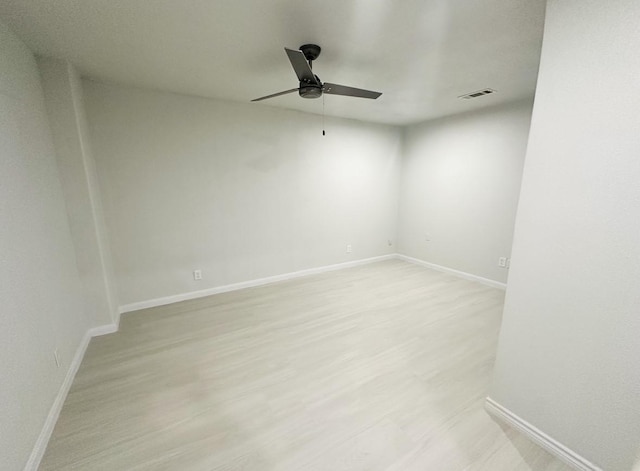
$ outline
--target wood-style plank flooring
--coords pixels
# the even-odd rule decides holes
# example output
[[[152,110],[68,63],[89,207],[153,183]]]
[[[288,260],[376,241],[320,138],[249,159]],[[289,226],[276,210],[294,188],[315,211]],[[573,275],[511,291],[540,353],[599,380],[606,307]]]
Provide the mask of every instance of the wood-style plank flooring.
[[[123,315],[119,333],[93,339],[66,401],[40,468],[44,470],[353,471],[440,471],[500,470],[566,471],[570,469],[514,431],[493,420],[482,407],[490,381],[503,302],[504,292],[397,260],[392,260],[150,309]]]

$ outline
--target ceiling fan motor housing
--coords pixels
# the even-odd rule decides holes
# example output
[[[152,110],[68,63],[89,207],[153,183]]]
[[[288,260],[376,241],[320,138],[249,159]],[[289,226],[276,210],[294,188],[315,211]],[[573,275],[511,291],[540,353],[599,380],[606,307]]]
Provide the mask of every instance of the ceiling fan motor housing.
[[[300,82],[299,87],[299,95],[304,98],[308,98],[310,99],[315,98],[319,98],[322,94],[323,91],[322,86],[315,83],[309,82]]]
[[[322,94],[322,89],[319,85],[311,84],[300,83],[299,94],[301,97],[310,99],[315,98],[319,98]]]

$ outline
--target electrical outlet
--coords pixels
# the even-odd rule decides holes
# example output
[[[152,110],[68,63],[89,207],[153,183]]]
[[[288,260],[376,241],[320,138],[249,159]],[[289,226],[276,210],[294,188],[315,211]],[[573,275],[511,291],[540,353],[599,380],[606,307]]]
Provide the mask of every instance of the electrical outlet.
[[[197,280],[202,280],[202,271],[200,270],[194,270],[193,272],[193,276],[194,280],[199,281]]]
[[[388,246],[392,246],[393,244],[392,245],[392,240],[390,239],[388,239]]]
[[[351,244],[347,244],[346,249],[346,253],[352,253],[352,246]]]
[[[505,257],[500,257],[498,261],[498,266],[502,268],[506,268],[507,262],[507,258]]]
[[[54,358],[56,365],[57,369],[61,367],[61,362],[58,349],[55,349],[54,352]]]
[[[431,237],[430,233],[426,233],[425,232],[424,237],[425,242],[429,242],[431,241]]]

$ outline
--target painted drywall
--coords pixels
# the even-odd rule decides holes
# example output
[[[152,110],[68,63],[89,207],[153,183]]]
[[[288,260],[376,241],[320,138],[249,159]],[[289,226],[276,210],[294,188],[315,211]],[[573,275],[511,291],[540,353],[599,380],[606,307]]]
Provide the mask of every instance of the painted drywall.
[[[79,277],[63,194],[56,165],[55,154],[46,115],[43,93],[35,59],[23,43],[0,23],[0,307],[0,446],[1,468],[5,470],[21,470],[25,465],[82,338],[90,325],[83,312],[82,285]],[[57,347],[63,365],[57,369],[53,353]]]
[[[395,252],[395,231],[401,136],[398,128],[340,119],[326,119],[326,136],[322,136],[322,120],[318,116],[251,105],[246,105],[84,81],[86,110],[103,199],[120,299],[123,305],[189,292]],[[203,280],[194,281],[192,270],[202,269]],[[347,244],[352,245],[352,253],[346,253]]]
[[[507,269],[498,267],[498,257],[510,257],[515,216],[530,123],[532,102],[529,100],[459,115],[411,126],[405,129],[399,204],[398,239],[399,253],[431,263],[503,283],[507,281]]]
[[[640,3],[635,0],[598,1],[594,0],[549,0],[540,69],[517,217],[510,273],[491,398],[606,471],[630,471],[640,442],[640,243],[640,94],[636,92],[640,75],[640,33]]]
[[[118,303],[116,297],[111,264],[109,243],[107,238],[95,165],[91,151],[83,103],[81,82],[78,74],[69,62],[50,58],[38,58],[38,66],[41,74],[46,106],[55,147],[58,166],[64,193],[77,260],[78,268],[84,288],[85,310],[93,326],[116,324],[118,320]]]

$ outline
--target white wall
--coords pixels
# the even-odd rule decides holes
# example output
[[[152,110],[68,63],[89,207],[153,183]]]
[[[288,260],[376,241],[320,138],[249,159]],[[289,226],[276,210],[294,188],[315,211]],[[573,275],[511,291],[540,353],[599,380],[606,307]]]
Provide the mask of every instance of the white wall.
[[[81,81],[74,67],[67,61],[48,58],[38,58],[38,66],[41,74],[46,106],[55,146],[58,166],[66,202],[79,272],[83,282],[86,311],[93,326],[117,324],[118,318],[118,303],[116,297],[109,244],[107,239],[99,187],[89,139],[84,110]]]
[[[531,115],[531,100],[449,117],[408,127],[405,132],[398,227],[399,253],[435,264],[499,282],[506,283],[507,269],[498,267],[498,257],[510,257],[514,222]]]
[[[491,398],[607,471],[626,471],[632,468],[640,440],[640,94],[638,90],[640,79],[640,3],[635,0],[600,1],[596,0],[549,0],[540,71],[517,218],[510,275]]]
[[[84,88],[90,132],[104,199],[105,213],[111,241],[120,302],[127,304],[322,266],[396,252],[387,240],[395,238],[401,133],[397,128],[338,119],[327,119],[327,136],[322,137],[321,117],[251,104],[238,104],[84,81]],[[192,277],[192,269],[203,269],[203,281],[195,282]],[[346,244],[353,244],[353,254],[346,254]]]
[[[50,408],[67,372],[71,360],[89,324],[83,312],[82,287],[76,267],[76,261],[48,123],[37,66],[31,52],[0,23],[0,291],[0,457],[2,470],[18,470],[23,468],[42,428]],[[53,352],[58,347],[63,367],[56,369]]]

